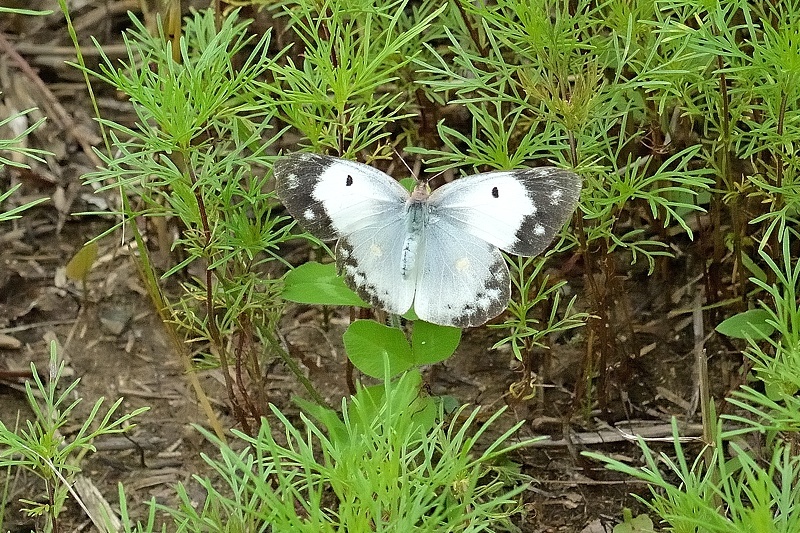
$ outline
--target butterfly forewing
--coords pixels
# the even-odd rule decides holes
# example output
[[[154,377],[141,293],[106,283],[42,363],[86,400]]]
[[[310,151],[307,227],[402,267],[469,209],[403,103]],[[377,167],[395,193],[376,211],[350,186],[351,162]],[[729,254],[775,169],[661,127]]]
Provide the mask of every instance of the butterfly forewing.
[[[531,169],[485,173],[459,179],[435,190],[429,199],[432,215],[451,218],[454,226],[507,252],[525,256],[534,256],[542,252],[573,213],[579,198],[581,187],[581,178],[572,172],[550,167],[540,167]]]
[[[329,156],[306,153],[296,153],[278,160],[273,167],[276,180],[276,193],[286,208],[304,229],[323,240],[330,240],[373,225],[389,217],[401,217],[409,194],[401,185],[386,174],[370,166]]]

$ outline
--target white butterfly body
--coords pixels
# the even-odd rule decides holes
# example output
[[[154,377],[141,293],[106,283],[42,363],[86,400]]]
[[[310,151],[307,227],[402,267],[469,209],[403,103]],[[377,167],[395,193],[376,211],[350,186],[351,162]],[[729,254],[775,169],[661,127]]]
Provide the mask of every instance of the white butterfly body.
[[[411,195],[394,179],[373,167],[329,156],[299,153],[279,160],[274,167],[278,196],[302,227],[322,240],[338,239],[335,250],[338,269],[348,285],[367,301],[391,313],[404,314],[413,307],[419,318],[437,324],[464,327],[482,324],[505,310],[510,297],[510,276],[500,250],[530,257],[543,251],[574,210],[580,193],[581,179],[573,173],[555,168],[543,168],[485,173],[456,180],[428,194],[427,184],[419,183]]]

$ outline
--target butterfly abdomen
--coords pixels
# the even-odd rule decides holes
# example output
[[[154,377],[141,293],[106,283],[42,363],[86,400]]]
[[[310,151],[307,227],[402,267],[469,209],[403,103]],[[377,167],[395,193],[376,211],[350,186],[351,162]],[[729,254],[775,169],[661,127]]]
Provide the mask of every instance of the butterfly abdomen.
[[[403,279],[407,280],[414,276],[418,258],[421,254],[421,249],[424,239],[424,230],[427,219],[428,211],[428,205],[423,201],[419,201],[412,197],[407,203],[407,215],[406,219],[407,223],[407,232],[403,243],[400,260],[400,269]]]

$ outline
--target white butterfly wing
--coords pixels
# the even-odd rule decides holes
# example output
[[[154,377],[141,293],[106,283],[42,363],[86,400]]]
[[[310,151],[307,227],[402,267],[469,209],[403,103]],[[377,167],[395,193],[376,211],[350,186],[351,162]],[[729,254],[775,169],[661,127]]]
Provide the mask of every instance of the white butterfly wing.
[[[394,314],[404,314],[411,308],[415,292],[416,280],[414,276],[403,277],[401,270],[401,258],[407,233],[406,219],[398,217],[373,226],[369,226],[342,237],[336,244],[337,269],[344,278],[347,285],[358,293],[361,298],[377,307]]]
[[[406,216],[406,203],[410,194],[397,181],[379,170],[363,164],[330,156],[307,153],[295,153],[277,161],[274,166],[277,194],[284,206],[303,228],[322,240],[339,239],[336,246],[337,269],[349,287],[358,293],[362,299],[391,313],[402,314],[409,310],[413,302],[415,280],[412,275],[404,279],[401,272],[401,255],[407,233]]]
[[[582,181],[578,175],[568,171],[552,167],[540,167],[521,170],[492,172],[461,178],[439,188],[432,193],[429,199],[432,218],[441,217],[448,218],[454,227],[510,253],[525,256],[535,256],[546,248],[563,225],[571,216],[579,200]]]
[[[351,234],[361,229],[373,227],[402,216],[409,194],[399,183],[383,172],[367,165],[330,156],[307,153],[295,153],[278,160],[273,167],[276,180],[276,193],[285,207],[304,229],[323,240],[329,240]]]
[[[430,220],[426,228],[424,247],[418,273],[414,303],[414,309],[418,317],[432,323],[463,328],[482,324],[501,313],[507,306],[510,296],[510,282],[509,271],[504,259],[496,246],[468,233],[457,220],[445,217]]]

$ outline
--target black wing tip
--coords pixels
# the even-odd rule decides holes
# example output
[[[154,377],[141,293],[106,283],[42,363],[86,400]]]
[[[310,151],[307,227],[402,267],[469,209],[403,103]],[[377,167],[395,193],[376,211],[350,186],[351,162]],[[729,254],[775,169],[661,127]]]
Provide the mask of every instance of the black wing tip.
[[[538,207],[537,215],[525,219],[516,234],[517,243],[510,252],[527,257],[535,257],[544,252],[551,244],[561,229],[573,216],[579,205],[583,181],[580,175],[572,171],[555,167],[537,167],[523,171],[524,179],[528,179],[530,186],[529,191]],[[561,192],[556,196],[557,191]]]
[[[565,193],[574,209],[579,202],[583,184],[583,178],[578,174],[570,170],[553,167],[540,167],[548,170],[548,174],[545,177],[547,184],[553,187],[560,187]],[[565,220],[570,217],[566,217]]]
[[[318,172],[330,165],[337,159],[330,156],[308,152],[293,152],[288,154],[283,155],[276,160],[273,166],[274,173],[279,176],[294,173],[299,169],[303,169],[311,165]]]
[[[558,167],[548,166],[542,167],[533,167],[519,171],[522,177],[537,181],[541,180],[562,181],[568,183],[573,188],[581,189],[583,180],[582,177],[574,171]]]

